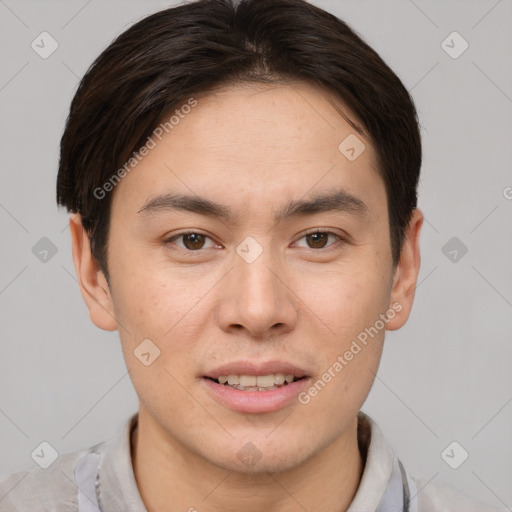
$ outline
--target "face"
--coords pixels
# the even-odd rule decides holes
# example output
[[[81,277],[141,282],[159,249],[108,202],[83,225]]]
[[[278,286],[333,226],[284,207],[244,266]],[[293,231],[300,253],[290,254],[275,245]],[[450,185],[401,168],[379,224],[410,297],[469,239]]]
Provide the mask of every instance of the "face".
[[[326,92],[305,85],[243,86],[225,88],[196,99],[197,103],[114,189],[108,246],[111,284],[104,297],[105,307],[90,312],[99,327],[119,330],[126,364],[140,401],[140,415],[172,443],[209,462],[231,471],[244,471],[243,454],[262,456],[254,467],[262,471],[283,471],[319,454],[352,426],[374,380],[381,354],[385,330],[397,328],[407,319],[413,295],[396,283],[410,274],[392,265],[385,184],[377,171],[376,155],[370,141],[357,134],[333,107]],[[341,143],[352,133],[366,146],[357,157]],[[218,382],[231,375],[229,382],[251,388],[241,391]],[[287,374],[295,380],[285,384]]]

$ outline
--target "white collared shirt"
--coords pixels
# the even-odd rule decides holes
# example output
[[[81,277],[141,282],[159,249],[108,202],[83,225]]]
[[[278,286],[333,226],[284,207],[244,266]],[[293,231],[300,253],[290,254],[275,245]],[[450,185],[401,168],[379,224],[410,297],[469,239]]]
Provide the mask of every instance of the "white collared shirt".
[[[147,512],[139,492],[133,472],[130,447],[131,432],[139,418],[136,412],[124,424],[115,437],[84,450],[62,455],[47,469],[33,469],[16,473],[0,483],[0,512]],[[430,483],[411,477],[388,445],[376,423],[361,411],[358,416],[358,439],[360,448],[366,452],[366,460],[362,477],[354,499],[346,512],[495,512],[508,510],[494,508],[469,498],[446,485]]]

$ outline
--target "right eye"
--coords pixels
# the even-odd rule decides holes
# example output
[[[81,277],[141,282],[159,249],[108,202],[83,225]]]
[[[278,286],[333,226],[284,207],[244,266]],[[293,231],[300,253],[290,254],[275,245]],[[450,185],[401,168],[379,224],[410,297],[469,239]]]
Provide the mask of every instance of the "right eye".
[[[200,250],[205,248],[206,240],[210,240],[214,244],[209,247],[214,247],[216,245],[210,237],[206,234],[194,231],[189,231],[176,234],[171,237],[166,239],[165,242],[166,245],[177,245],[181,250],[192,252],[196,252]],[[179,244],[178,241],[182,241],[182,245]]]

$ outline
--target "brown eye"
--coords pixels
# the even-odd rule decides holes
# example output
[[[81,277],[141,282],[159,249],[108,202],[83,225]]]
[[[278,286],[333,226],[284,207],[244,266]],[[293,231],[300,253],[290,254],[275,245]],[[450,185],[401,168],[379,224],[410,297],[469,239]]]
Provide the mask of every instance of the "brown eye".
[[[181,235],[182,240],[185,247],[190,250],[197,250],[203,248],[205,241],[205,236],[201,234],[197,233],[190,233],[188,234]]]
[[[208,235],[198,232],[183,232],[173,236],[165,241],[165,243],[169,248],[175,250],[172,246],[176,246],[183,251],[194,252],[198,252],[203,249],[205,250],[210,249],[215,247],[215,243]]]
[[[306,239],[308,240],[308,246],[312,248],[322,248],[326,246],[328,239],[328,233],[320,232],[316,232],[318,233],[312,233],[308,235],[306,235]]]
[[[323,249],[328,250],[332,247],[335,248],[334,246],[338,246],[337,242],[344,241],[343,237],[335,233],[328,231],[323,231],[317,230],[304,234],[296,243],[297,246],[308,249],[315,249],[319,250]]]

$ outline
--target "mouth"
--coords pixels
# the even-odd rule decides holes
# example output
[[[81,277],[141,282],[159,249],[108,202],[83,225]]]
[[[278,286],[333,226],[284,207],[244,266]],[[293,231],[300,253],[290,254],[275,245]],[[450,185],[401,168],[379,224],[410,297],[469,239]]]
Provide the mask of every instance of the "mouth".
[[[275,373],[276,374],[258,375],[239,375],[235,374],[225,375],[220,375],[216,378],[206,376],[205,378],[224,386],[241,391],[256,391],[260,392],[269,391],[285,387],[293,383],[307,378],[307,376],[297,376],[293,374]]]
[[[205,373],[201,379],[206,393],[221,405],[241,413],[259,414],[277,411],[294,403],[299,393],[306,389],[312,379],[311,374],[304,369],[292,364],[282,361],[257,362],[253,360],[239,360],[222,365]]]

